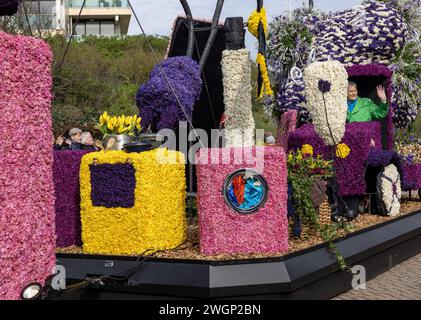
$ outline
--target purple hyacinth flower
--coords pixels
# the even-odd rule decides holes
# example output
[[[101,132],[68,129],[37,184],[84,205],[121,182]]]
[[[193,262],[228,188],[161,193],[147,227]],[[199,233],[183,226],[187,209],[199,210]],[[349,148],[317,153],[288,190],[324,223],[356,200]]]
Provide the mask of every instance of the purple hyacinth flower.
[[[326,93],[330,91],[331,87],[331,83],[329,81],[320,79],[318,83],[318,87],[319,89],[322,93]]]

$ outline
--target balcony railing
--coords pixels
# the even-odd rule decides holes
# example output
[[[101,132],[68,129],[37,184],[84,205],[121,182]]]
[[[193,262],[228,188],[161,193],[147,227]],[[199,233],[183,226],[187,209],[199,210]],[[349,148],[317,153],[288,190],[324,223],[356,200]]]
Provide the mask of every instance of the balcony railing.
[[[85,5],[86,8],[127,8],[129,7],[128,2],[127,0],[86,0]],[[79,8],[83,5],[83,0],[68,0],[67,3],[69,8]]]

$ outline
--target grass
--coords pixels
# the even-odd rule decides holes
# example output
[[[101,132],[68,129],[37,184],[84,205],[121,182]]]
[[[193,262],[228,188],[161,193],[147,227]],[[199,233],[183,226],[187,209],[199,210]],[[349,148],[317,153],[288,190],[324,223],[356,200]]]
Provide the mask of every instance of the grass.
[[[256,106],[258,107],[253,108],[253,114],[255,122],[255,125],[256,129],[264,129],[266,133],[267,132],[271,132],[273,134],[272,135],[276,136],[277,124],[276,119],[274,118],[267,120],[262,107],[260,106]]]

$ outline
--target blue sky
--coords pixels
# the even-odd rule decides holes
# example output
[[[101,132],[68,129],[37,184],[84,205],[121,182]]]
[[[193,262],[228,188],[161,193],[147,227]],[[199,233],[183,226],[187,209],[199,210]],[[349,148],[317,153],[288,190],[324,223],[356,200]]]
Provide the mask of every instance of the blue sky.
[[[176,17],[183,14],[182,6],[178,0],[131,0],[132,5],[146,33],[149,34],[170,35],[172,25]],[[221,16],[222,22],[226,17],[235,16],[243,16],[246,21],[248,16],[256,7],[256,0],[225,0]],[[289,8],[296,8],[308,3],[308,0],[264,0],[264,6],[265,6],[269,21],[282,13],[287,13]],[[188,0],[194,18],[211,19],[216,5],[216,0]],[[327,11],[336,11],[351,8],[361,3],[361,0],[348,0],[344,1],[330,0],[314,0],[315,7]],[[140,34],[140,29],[132,15],[128,33],[131,35]],[[246,45],[251,52],[256,51],[257,41],[247,33],[246,40]]]

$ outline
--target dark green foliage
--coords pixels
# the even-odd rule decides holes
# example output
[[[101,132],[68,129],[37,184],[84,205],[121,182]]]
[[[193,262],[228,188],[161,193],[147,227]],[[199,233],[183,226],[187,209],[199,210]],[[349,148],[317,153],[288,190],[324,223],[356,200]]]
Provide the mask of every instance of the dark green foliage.
[[[132,115],[138,112],[135,102],[135,95],[139,86],[149,78],[149,74],[156,62],[144,36],[128,36],[124,38],[98,38],[90,35],[80,42],[72,41],[69,50],[60,70],[59,68],[66,46],[66,39],[60,35],[48,39],[54,55],[53,69],[54,88],[53,113],[54,130],[56,135],[61,134],[68,129],[75,126],[85,129],[92,130],[100,115],[105,109],[111,115],[123,114]],[[147,36],[157,54],[159,60],[163,59],[168,43],[168,37]]]

